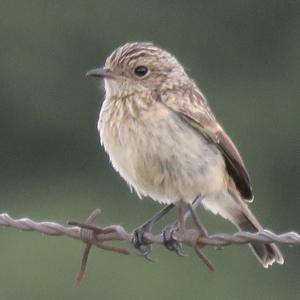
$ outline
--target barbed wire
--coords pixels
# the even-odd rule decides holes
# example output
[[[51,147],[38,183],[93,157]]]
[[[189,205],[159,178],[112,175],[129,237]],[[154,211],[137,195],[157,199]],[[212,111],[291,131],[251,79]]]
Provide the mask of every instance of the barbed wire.
[[[35,231],[46,235],[55,236],[64,236],[83,241],[86,245],[81,264],[80,270],[76,277],[76,282],[79,283],[85,274],[89,253],[91,246],[95,246],[101,249],[127,255],[131,253],[129,250],[107,243],[113,241],[123,241],[132,242],[133,238],[133,233],[126,231],[122,225],[112,225],[101,228],[91,224],[102,211],[96,208],[84,222],[69,221],[67,225],[63,225],[53,222],[37,222],[27,218],[14,219],[8,213],[0,213],[0,226],[14,228],[23,231]],[[273,242],[291,245],[300,245],[300,235],[295,232],[291,232],[280,234],[276,234],[268,230],[262,230],[256,233],[244,232],[238,232],[231,235],[223,233],[208,235],[206,229],[191,204],[189,208],[197,229],[188,229],[183,232],[174,231],[171,238],[185,245],[193,247],[195,251],[208,267],[209,269],[214,270],[214,266],[202,251],[203,246],[214,246],[219,248],[234,244],[246,244],[250,242],[257,241],[267,243],[273,243]],[[147,231],[143,236],[145,244],[164,244],[164,239],[162,234],[153,234]]]

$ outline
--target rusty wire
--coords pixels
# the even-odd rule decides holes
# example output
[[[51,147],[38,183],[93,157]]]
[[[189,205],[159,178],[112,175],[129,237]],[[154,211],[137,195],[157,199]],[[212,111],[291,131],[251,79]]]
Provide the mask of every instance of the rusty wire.
[[[81,268],[76,277],[76,282],[79,283],[82,279],[86,269],[89,252],[92,245],[102,249],[122,254],[130,254],[129,250],[106,243],[112,241],[126,241],[131,242],[133,238],[133,234],[125,230],[123,226],[119,225],[112,225],[101,228],[91,224],[102,211],[96,208],[91,214],[83,223],[75,221],[70,221],[67,226],[62,225],[54,222],[37,222],[27,218],[14,219],[8,213],[0,213],[0,226],[5,227],[9,227],[24,231],[35,231],[46,235],[57,236],[65,236],[83,241],[86,245],[81,264]],[[274,242],[291,245],[300,245],[300,235],[295,232],[291,232],[280,234],[276,234],[268,230],[263,230],[256,233],[244,232],[238,232],[231,235],[223,233],[208,235],[207,231],[191,205],[189,208],[197,229],[188,229],[183,232],[173,232],[173,238],[185,245],[193,247],[197,254],[212,271],[214,266],[202,251],[203,246],[211,246],[222,247],[234,244],[245,244],[254,241],[258,241],[266,243],[270,243]],[[149,244],[163,244],[163,238],[162,234],[145,233],[144,238],[145,242]]]

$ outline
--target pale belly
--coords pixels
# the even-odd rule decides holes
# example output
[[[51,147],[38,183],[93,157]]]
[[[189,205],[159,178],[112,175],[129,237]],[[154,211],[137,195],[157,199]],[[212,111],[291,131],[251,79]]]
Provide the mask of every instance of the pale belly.
[[[108,112],[102,112],[101,119],[98,124],[102,144],[107,152],[114,167],[127,182],[141,196],[149,196],[155,200],[165,203],[173,203],[181,199],[192,202],[196,196],[200,195],[204,196],[219,193],[224,187],[225,164],[222,156],[215,145],[209,143],[197,132],[182,121],[177,116],[162,105],[159,104],[137,118],[125,118],[121,117],[110,123],[112,115]]]

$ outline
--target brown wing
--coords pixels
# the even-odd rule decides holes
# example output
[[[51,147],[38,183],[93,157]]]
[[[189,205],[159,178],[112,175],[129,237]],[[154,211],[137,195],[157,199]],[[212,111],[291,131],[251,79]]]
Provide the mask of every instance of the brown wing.
[[[169,90],[169,92],[164,94],[164,96],[160,98],[161,102],[178,115],[190,125],[198,131],[209,141],[216,144],[219,149],[222,153],[224,157],[228,173],[229,173],[244,200],[252,200],[253,196],[250,178],[240,154],[230,138],[218,123],[213,115],[205,98],[195,85],[193,85],[176,91],[176,93]]]

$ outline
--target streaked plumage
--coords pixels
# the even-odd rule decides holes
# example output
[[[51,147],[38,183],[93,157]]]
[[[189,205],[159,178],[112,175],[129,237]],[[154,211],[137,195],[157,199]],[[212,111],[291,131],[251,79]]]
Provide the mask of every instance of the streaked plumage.
[[[101,109],[98,127],[102,143],[114,167],[127,182],[141,196],[149,196],[155,200],[165,203],[174,203],[180,200],[191,202],[199,195],[204,197],[203,206],[229,220],[240,229],[253,232],[262,228],[245,203],[253,198],[252,189],[249,176],[242,159],[234,144],[216,120],[205,98],[194,82],[189,77],[174,56],[150,43],[128,43],[114,51],[107,59],[105,67],[110,77],[105,78],[106,97]],[[265,268],[274,262],[283,263],[283,258],[278,248],[273,244],[252,243],[252,249]],[[134,71],[137,66],[146,66],[150,72],[141,78],[135,76]]]

